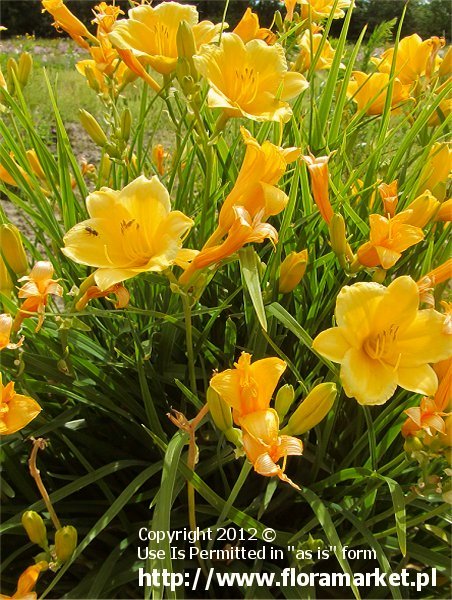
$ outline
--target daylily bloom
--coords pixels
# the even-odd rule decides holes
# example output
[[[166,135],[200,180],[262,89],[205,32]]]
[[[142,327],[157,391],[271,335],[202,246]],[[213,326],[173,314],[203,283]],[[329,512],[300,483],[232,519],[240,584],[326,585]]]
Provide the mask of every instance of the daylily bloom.
[[[329,17],[333,9],[334,4],[334,0],[297,0],[300,5],[300,14],[303,19],[307,19],[311,14],[311,20],[314,21]],[[335,19],[343,18],[345,15],[344,8],[348,8],[351,4],[351,0],[338,0],[333,17]]]
[[[127,289],[121,283],[116,283],[107,289],[102,291],[95,285],[89,287],[75,305],[76,310],[81,311],[88,303],[92,299],[105,297],[112,302],[114,302],[114,307],[118,309],[126,307],[130,300],[130,295]],[[116,303],[107,297],[111,294],[116,296]]]
[[[388,269],[394,265],[400,258],[403,251],[421,241],[425,237],[421,229],[407,223],[412,215],[412,211],[407,210],[398,214],[392,218],[387,218],[381,215],[373,214],[369,215],[370,229],[370,240],[362,245],[358,250],[357,256],[360,263],[367,267],[375,267],[380,266],[384,269]]]
[[[358,110],[365,110],[367,115],[381,115],[384,109],[389,81],[389,75],[385,73],[373,73],[369,75],[358,71],[353,73],[347,88],[347,96],[357,103]],[[397,110],[402,103],[411,99],[409,92],[410,85],[403,85],[400,80],[396,78],[393,85],[393,91],[391,101],[391,111]]]
[[[107,92],[109,88],[107,78],[113,79],[115,85],[120,86],[135,79],[137,75],[129,69],[125,62],[121,61],[118,52],[111,47],[103,45],[89,48],[92,58],[76,62],[76,70],[87,79],[89,85],[98,92]]]
[[[235,184],[222,206],[219,215],[219,226],[205,246],[210,245],[225,235],[237,218],[234,210],[234,206],[243,206],[253,219],[258,213],[262,213],[263,220],[280,213],[285,207],[288,201],[287,195],[276,186],[284,174],[288,164],[296,160],[300,153],[299,149],[293,147],[284,149],[271,143],[267,140],[261,145],[251,135],[243,126],[241,132],[246,145],[245,156]]]
[[[328,163],[330,156],[315,157],[311,154],[308,156],[301,156],[302,160],[307,164],[311,180],[311,189],[314,200],[319,210],[324,221],[329,224],[333,215],[333,210],[329,198]]]
[[[385,214],[392,218],[394,215],[397,207],[398,201],[398,180],[395,180],[389,184],[381,183],[378,187],[379,192],[383,202],[384,210]]]
[[[149,181],[145,176],[140,176],[120,191],[104,188],[89,195],[87,199],[87,209],[91,218],[76,225],[64,237],[64,254],[76,262],[98,268],[94,275],[96,283],[102,292],[115,284],[135,276],[140,273],[154,271],[161,272],[173,264],[182,245],[182,239],[193,224],[192,220],[179,211],[171,211],[169,194],[155,175]]]
[[[430,75],[433,70],[438,52],[445,44],[444,38],[433,37],[424,41],[417,33],[400,40],[398,47],[396,59],[395,74],[402,84],[411,84],[415,82],[422,76],[426,74]],[[379,59],[374,59],[378,69],[382,73],[390,74],[391,70],[394,53],[394,48],[390,48],[384,52]]]
[[[300,282],[305,274],[308,258],[308,252],[306,249],[300,252],[290,252],[281,264],[280,270],[279,287],[279,292],[285,294],[291,292]]]
[[[258,121],[279,121],[286,122],[292,117],[292,111],[287,101],[301,93],[309,84],[301,74],[288,71],[284,50],[280,44],[269,46],[261,40],[251,40],[246,45],[239,36],[233,33],[222,34],[220,46],[204,45],[193,58],[196,67],[202,76],[206,78],[211,86],[208,96],[208,105],[212,108],[222,108],[226,117],[245,117]]]
[[[411,211],[411,215],[406,222],[407,224],[422,228],[426,226],[438,210],[440,206],[440,204],[436,198],[431,194],[429,190],[427,190],[419,196],[406,207],[405,211]]]
[[[277,412],[273,409],[266,409],[246,414],[240,419],[243,433],[243,448],[249,461],[253,464],[255,470],[258,474],[269,477],[276,476],[296,489],[301,488],[285,475],[287,457],[291,455],[303,455],[303,443],[295,437],[279,434],[279,420]],[[282,466],[277,465],[282,458]]]
[[[226,239],[221,244],[205,247],[200,252],[196,254],[188,267],[179,279],[180,283],[184,285],[189,283],[191,276],[198,270],[204,269],[232,255],[248,243],[256,242],[261,243],[268,237],[275,246],[278,239],[278,234],[275,228],[271,225],[262,221],[263,216],[262,212],[257,214],[253,220],[246,209],[240,206],[234,206],[234,211],[237,217],[229,230]]]
[[[233,408],[233,417],[236,424],[241,425],[244,416],[257,411],[263,411],[269,408],[272,396],[280,378],[287,366],[285,361],[275,357],[262,359],[251,363],[252,355],[243,351],[233,369],[228,369],[214,375],[209,384],[229,406]]]
[[[42,0],[43,12],[48,11],[56,21],[53,24],[57,30],[63,30],[71,36],[78,45],[85,48],[89,47],[87,43],[83,38],[92,36],[83,23],[69,10],[62,0]]]
[[[341,364],[340,377],[347,396],[356,398],[359,403],[365,405],[377,405],[385,403],[395,392],[397,385],[407,390],[431,396],[437,392],[438,382],[435,372],[429,364],[449,358],[451,354],[451,338],[444,330],[446,316],[434,310],[419,310],[419,292],[417,284],[407,275],[394,280],[387,288],[380,284],[359,282],[351,286],[344,286],[337,297],[335,316],[338,326],[322,332],[315,339],[312,346],[314,350],[330,360]]]
[[[21,346],[23,342],[23,338],[20,339],[18,343],[11,343],[10,340],[13,322],[12,316],[8,314],[0,314],[0,351],[6,348],[9,349],[15,349]]]
[[[264,41],[268,44],[273,44],[276,40],[276,35],[270,30],[265,28],[261,28],[259,22],[259,18],[257,14],[252,12],[251,8],[247,8],[242,18],[233,31],[236,34],[246,43],[253,39],[260,39]]]
[[[312,33],[308,30],[306,30],[298,41],[300,48],[300,53],[295,64],[295,69],[303,73],[307,71],[311,68],[312,61],[316,55],[320,46],[323,37],[322,33]],[[335,51],[328,40],[325,40],[322,50],[315,63],[314,70],[317,71],[331,68],[335,53]]]
[[[42,571],[45,571],[50,567],[46,561],[41,561],[30,566],[20,575],[17,586],[16,592],[11,596],[0,594],[0,600],[9,600],[13,599],[18,600],[37,600],[37,593],[32,591],[36,584],[39,576]]]
[[[444,200],[446,196],[447,184],[452,172],[452,147],[447,143],[443,142],[434,144],[429,153],[427,159],[419,177],[420,183],[418,194],[430,189],[431,194],[440,202]]]
[[[19,282],[25,282],[23,286],[19,289],[18,298],[26,298],[15,318],[14,323],[14,331],[18,330],[23,320],[34,315],[29,313],[35,313],[38,318],[38,323],[35,332],[38,332],[42,326],[44,319],[44,313],[48,300],[48,295],[63,296],[63,289],[57,280],[52,279],[54,271],[53,265],[47,261],[38,261],[33,267],[29,275],[18,279]]]
[[[192,28],[193,34],[197,47],[212,41],[221,29],[221,24],[215,25],[208,21],[198,22],[198,13],[195,6],[180,4],[176,2],[164,2],[155,7],[143,4],[128,11],[129,19],[118,20],[109,37],[115,47],[125,50],[131,50],[135,56],[143,61],[161,74],[169,74],[175,70],[178,59],[178,52],[176,38],[179,25],[184,21]]]
[[[2,382],[2,376],[0,372],[0,435],[6,435],[15,433],[30,423],[42,410],[38,403],[30,397],[18,394],[14,391],[14,382],[9,382],[5,387]]]

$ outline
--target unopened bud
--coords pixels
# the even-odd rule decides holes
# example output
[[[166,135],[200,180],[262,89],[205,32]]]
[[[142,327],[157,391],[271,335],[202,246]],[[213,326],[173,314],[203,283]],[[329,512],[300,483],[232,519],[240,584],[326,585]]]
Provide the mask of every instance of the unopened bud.
[[[3,295],[9,296],[14,288],[14,284],[2,257],[0,253],[0,294],[5,294]]]
[[[17,79],[18,75],[18,64],[16,60],[14,58],[10,57],[7,62],[7,75],[13,85],[14,80],[13,73]]]
[[[111,169],[111,161],[107,154],[104,154],[101,159],[99,167],[99,174],[101,181],[109,183],[108,182],[109,178]]]
[[[304,250],[300,252],[291,252],[284,260],[281,265],[279,283],[279,292],[285,294],[291,292],[301,281],[305,273],[308,260],[308,250]]]
[[[36,544],[43,548],[44,550],[48,548],[47,531],[42,517],[36,511],[26,511],[22,516],[21,522],[31,542]]]
[[[300,435],[316,426],[327,414],[332,407],[336,398],[337,392],[336,384],[330,382],[317,385],[308,395],[305,399],[298,407],[290,418],[287,425],[281,432],[289,435]]]
[[[79,109],[79,118],[82,125],[88,134],[91,138],[98,146],[103,147],[107,145],[108,141],[106,135],[97,121],[94,116],[87,111],[83,109]]]
[[[286,384],[280,388],[276,396],[275,403],[275,409],[278,414],[280,421],[282,421],[289,410],[295,398],[294,389],[292,385]]]
[[[243,446],[242,437],[242,431],[239,429],[232,427],[231,428],[223,432],[227,440],[234,444],[237,448],[241,448]]]
[[[121,115],[120,136],[123,141],[127,142],[130,136],[131,129],[132,117],[130,110],[127,108],[125,108]]]
[[[425,450],[424,444],[422,442],[417,436],[408,436],[404,443],[404,450],[408,455],[412,456],[413,453],[417,453],[421,451]]]
[[[66,562],[72,555],[77,545],[77,530],[72,526],[65,526],[56,531],[54,549],[57,559],[62,563]]]
[[[194,36],[193,31],[188,22],[183,20],[180,23],[177,31],[176,38],[178,57],[182,58],[191,59],[197,52],[196,44]]]
[[[330,239],[332,249],[334,253],[338,256],[345,256],[347,247],[346,232],[345,223],[344,219],[341,214],[335,213],[332,217],[329,225]]]
[[[96,93],[100,93],[100,87],[99,82],[96,77],[94,71],[90,66],[86,66],[85,69],[84,74],[87,80],[88,84]]]
[[[16,275],[21,276],[25,274],[28,270],[28,262],[23,245],[21,235],[16,226],[12,224],[2,224],[0,227],[0,249],[4,259],[9,267]]]
[[[27,85],[28,81],[33,65],[33,61],[32,56],[27,52],[25,52],[20,55],[18,66],[17,77],[21,87],[25,87]]]
[[[206,398],[210,413],[215,424],[221,432],[225,432],[232,428],[233,424],[231,409],[217,393],[212,387],[209,387],[207,391]]]
[[[285,32],[284,31],[284,22],[280,11],[278,10],[277,10],[274,15],[274,20],[277,30],[281,33]]]
[[[44,181],[47,179],[45,174],[40,163],[35,150],[31,149],[26,151],[27,158],[30,165],[34,173],[39,179]]]

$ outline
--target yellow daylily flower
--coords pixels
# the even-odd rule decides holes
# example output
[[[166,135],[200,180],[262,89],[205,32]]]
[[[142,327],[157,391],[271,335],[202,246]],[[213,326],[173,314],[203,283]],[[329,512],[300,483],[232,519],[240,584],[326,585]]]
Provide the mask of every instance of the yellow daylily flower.
[[[295,64],[295,69],[303,73],[307,71],[311,68],[312,61],[316,55],[322,41],[323,37],[322,33],[312,33],[307,29],[298,40],[298,44],[300,48],[300,53]],[[328,40],[326,40],[320,54],[316,60],[314,70],[317,71],[331,68],[335,53],[335,51]],[[342,63],[340,67],[345,67]]]
[[[86,27],[68,8],[64,3],[63,0],[42,0],[43,12],[49,12],[55,20],[53,24],[57,30],[63,30],[71,36],[77,44],[85,48],[89,47],[87,43],[83,38],[92,36]]]
[[[263,220],[280,213],[285,207],[288,201],[287,195],[279,189],[276,186],[286,171],[287,165],[296,160],[300,153],[299,149],[293,147],[284,149],[271,143],[267,139],[261,146],[243,126],[241,131],[246,147],[245,156],[234,186],[222,205],[219,215],[219,226],[206,245],[225,235],[236,219],[234,211],[234,206],[243,206],[253,219],[260,212]]]
[[[258,121],[279,121],[286,122],[292,117],[292,111],[287,101],[301,93],[309,84],[301,74],[288,71],[284,50],[280,44],[269,46],[261,40],[251,40],[246,45],[239,36],[233,33],[227,33],[222,36],[220,46],[204,45],[193,58],[196,67],[202,76],[206,78],[211,86],[208,96],[208,105],[212,108],[222,108],[226,117],[245,117]]]
[[[447,184],[451,176],[452,168],[452,148],[450,144],[443,142],[433,144],[419,178],[420,184],[418,194],[430,189],[431,194],[440,202],[444,200],[446,196]]]
[[[358,250],[357,256],[360,263],[365,266],[370,267],[382,266],[383,269],[388,269],[394,265],[400,258],[403,251],[421,241],[424,237],[422,230],[418,227],[407,224],[412,216],[412,211],[407,210],[398,214],[392,218],[387,218],[381,215],[373,214],[369,215],[370,229],[370,240],[361,246]]]
[[[27,276],[22,277],[17,281],[26,283],[19,289],[18,298],[26,298],[15,318],[13,328],[16,332],[20,327],[23,320],[34,315],[28,313],[35,313],[38,318],[38,323],[35,332],[38,332],[42,326],[44,319],[44,313],[48,300],[48,295],[63,296],[63,289],[57,280],[52,279],[54,271],[53,265],[48,261],[37,261]]]
[[[42,571],[45,571],[50,567],[46,561],[40,561],[37,563],[30,566],[20,575],[17,586],[16,592],[11,596],[0,594],[0,600],[36,600],[37,596],[36,592],[32,591],[36,584],[39,576]]]
[[[276,40],[276,35],[270,30],[265,28],[261,28],[259,22],[259,18],[257,14],[252,12],[251,8],[248,7],[240,21],[233,31],[236,34],[246,43],[253,39],[260,39],[264,41],[268,44],[273,44]]]
[[[428,71],[429,75],[433,69],[438,51],[444,46],[445,42],[444,38],[433,37],[424,41],[417,33],[400,40],[397,52],[395,70],[395,74],[402,84],[411,84],[415,82]],[[390,74],[391,70],[395,48],[391,48],[382,53],[380,59],[373,60],[377,65],[378,70],[382,73]]]
[[[130,50],[138,58],[161,74],[169,74],[175,70],[178,59],[178,52],[176,38],[179,25],[185,21],[192,29],[195,42],[198,48],[203,44],[212,42],[221,29],[221,24],[215,25],[208,21],[198,22],[198,13],[195,6],[188,5],[175,2],[164,2],[154,7],[144,4],[128,10],[129,19],[118,20],[109,37],[114,46],[123,50]]]
[[[256,472],[261,475],[269,477],[276,476],[296,489],[301,488],[285,475],[287,457],[291,455],[303,455],[303,443],[295,437],[279,434],[279,418],[277,412],[273,409],[265,409],[246,414],[240,420],[243,433],[243,448],[248,459],[253,465]],[[282,466],[277,465],[282,458]]]
[[[359,403],[365,405],[379,405],[385,403],[395,392],[397,385],[412,392],[433,396],[436,392],[439,383],[435,372],[429,364],[451,357],[451,339],[445,330],[446,316],[432,309],[419,310],[419,292],[417,284],[407,275],[394,280],[387,288],[380,284],[360,282],[342,289],[337,298],[335,315],[338,326],[322,332],[315,338],[312,348],[330,361],[341,363],[340,378],[347,396],[356,398]]]
[[[315,156],[311,154],[308,156],[301,156],[302,159],[307,165],[311,181],[311,189],[314,200],[319,210],[324,221],[329,224],[333,216],[334,211],[333,210],[329,198],[329,186],[328,163],[330,156],[315,157]]]
[[[308,252],[306,249],[300,252],[292,252],[286,256],[280,267],[279,292],[285,294],[293,291],[303,278],[306,270],[308,259]]]
[[[15,349],[21,346],[23,342],[23,337],[16,343],[11,343],[10,338],[13,324],[13,320],[11,315],[7,314],[0,314],[0,351],[6,348],[9,349]]]
[[[182,245],[182,239],[193,224],[192,220],[179,211],[171,211],[169,194],[155,175],[150,180],[141,175],[120,191],[104,188],[89,195],[86,202],[90,219],[77,224],[64,237],[63,253],[76,262],[98,268],[94,275],[97,286],[103,292],[115,284],[135,276],[140,273],[152,271],[161,272],[173,264]]]
[[[334,0],[297,0],[300,5],[300,14],[303,19],[307,19],[310,13],[312,21],[317,21],[321,19],[329,17],[333,9],[334,4]],[[339,0],[336,5],[333,18],[336,19],[343,18],[345,15],[344,8],[348,8],[351,4],[351,0]]]
[[[42,410],[38,403],[30,397],[18,394],[14,391],[14,382],[9,382],[5,387],[2,382],[2,376],[0,372],[0,435],[7,435],[15,433],[30,423]]]
[[[370,116],[382,114],[384,109],[389,81],[389,75],[385,73],[373,73],[369,75],[362,72],[353,72],[353,73],[347,88],[347,96],[353,100],[357,105],[359,110],[366,110],[366,114]],[[391,111],[397,110],[401,104],[411,99],[409,92],[410,86],[402,84],[400,80],[396,78],[394,81],[391,103]]]
[[[210,381],[210,385],[217,393],[233,410],[234,423],[240,425],[243,417],[251,413],[268,409],[272,396],[280,378],[287,366],[285,361],[275,357],[262,359],[251,363],[252,355],[243,351],[238,361],[234,364],[234,368],[215,374]]]

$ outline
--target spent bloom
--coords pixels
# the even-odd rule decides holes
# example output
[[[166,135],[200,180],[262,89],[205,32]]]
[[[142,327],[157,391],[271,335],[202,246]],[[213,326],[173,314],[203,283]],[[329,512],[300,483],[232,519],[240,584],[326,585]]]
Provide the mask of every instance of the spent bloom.
[[[408,210],[400,213],[393,217],[387,218],[381,215],[373,214],[369,215],[370,229],[370,239],[359,248],[357,254],[359,262],[363,265],[369,267],[375,267],[380,266],[384,269],[388,269],[394,265],[400,258],[403,251],[419,242],[424,238],[424,234],[420,228],[408,223],[412,215],[412,211]]]
[[[358,71],[353,73],[347,88],[347,96],[353,100],[357,105],[359,110],[364,110],[368,116],[379,115],[383,114],[390,79],[388,74],[384,73],[373,73],[369,75]],[[391,111],[397,110],[402,103],[410,99],[409,90],[410,86],[402,84],[398,78],[394,79],[391,101]]]
[[[343,287],[337,298],[335,315],[337,326],[322,332],[314,340],[313,349],[328,359],[341,364],[340,377],[347,396],[356,398],[359,403],[365,405],[377,405],[385,403],[395,392],[397,385],[407,390],[431,396],[437,392],[438,382],[435,372],[429,364],[448,358],[451,354],[451,341],[447,332],[445,315],[431,309],[419,310],[419,290],[417,284],[407,275],[394,280],[387,288],[380,284],[360,282],[350,286]]]
[[[208,81],[211,87],[208,94],[208,105],[212,108],[222,108],[226,117],[244,117],[259,121],[279,121],[286,122],[292,117],[292,110],[286,101],[298,95],[309,86],[306,80],[300,73],[289,72],[284,50],[280,44],[269,46],[263,41],[254,39],[245,44],[241,38],[234,33],[227,33],[222,36],[220,46],[204,45],[193,59],[198,70]]]
[[[316,157],[311,154],[308,156],[302,156],[302,159],[307,165],[311,181],[311,189],[314,200],[319,210],[324,221],[329,224],[333,216],[333,210],[329,198],[329,184],[328,163],[330,156],[326,156]]]
[[[178,60],[177,34],[180,23],[185,22],[191,27],[197,48],[212,41],[219,32],[221,24],[215,25],[208,21],[198,22],[198,13],[195,6],[188,5],[175,2],[163,2],[154,8],[147,4],[136,6],[128,11],[129,19],[118,20],[109,37],[113,45],[119,49],[131,51],[135,57],[147,64],[161,74],[168,74],[174,71]]]
[[[40,413],[41,408],[37,402],[28,396],[17,394],[14,389],[14,382],[9,382],[5,387],[2,382],[2,376],[0,372],[0,435],[6,435],[15,433],[23,428],[27,425]]]
[[[0,598],[3,600],[8,600],[12,599],[19,600],[37,600],[37,594],[33,590],[42,571],[45,571],[50,567],[46,561],[39,561],[39,562],[28,567],[19,577],[16,591],[14,592],[12,596],[6,596],[1,593]]]
[[[63,0],[42,0],[43,12],[48,11],[55,20],[53,24],[57,30],[62,30],[69,34],[75,42],[86,49],[88,46],[87,42],[82,38],[87,37],[91,37],[91,35],[86,27],[68,8],[64,3]]]
[[[243,352],[232,370],[228,369],[213,376],[210,382],[211,386],[218,394],[233,410],[234,421],[240,425],[242,417],[250,413],[268,409],[272,396],[280,378],[287,366],[283,360],[273,357],[251,362],[252,357],[249,353]]]
[[[303,455],[303,443],[297,438],[286,435],[280,435],[278,414],[274,409],[268,408],[243,415],[241,419],[243,449],[248,459],[253,465],[256,472],[261,475],[270,477],[276,476],[296,489],[300,489],[285,473],[287,457],[293,455]],[[282,465],[277,464],[282,459]]]
[[[171,211],[169,193],[155,175],[150,180],[141,175],[120,191],[104,188],[89,195],[86,202],[90,218],[74,226],[64,237],[63,253],[76,262],[97,268],[94,277],[97,285],[102,292],[115,284],[135,276],[140,273],[153,271],[161,272],[173,264],[182,245],[182,239],[193,224],[192,220],[179,211]]]
[[[11,315],[7,314],[0,314],[0,351],[6,348],[9,349],[15,349],[21,346],[23,341],[23,338],[16,343],[11,343],[10,338],[13,324],[13,320]]]
[[[25,299],[21,306],[19,311],[16,316],[14,323],[14,329],[18,330],[23,320],[34,315],[28,313],[35,313],[38,317],[38,323],[35,332],[38,332],[42,326],[44,319],[44,312],[50,295],[63,296],[63,289],[57,280],[52,279],[54,272],[53,265],[48,261],[38,261],[33,267],[29,275],[22,277],[17,281],[24,282],[18,293],[18,297]]]

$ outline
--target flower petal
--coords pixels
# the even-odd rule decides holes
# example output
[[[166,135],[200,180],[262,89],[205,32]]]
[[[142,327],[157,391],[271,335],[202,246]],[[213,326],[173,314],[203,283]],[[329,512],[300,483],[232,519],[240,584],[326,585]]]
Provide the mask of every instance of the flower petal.
[[[397,349],[402,355],[400,362],[400,367],[408,367],[422,365],[428,363],[435,363],[450,357],[452,353],[452,339],[445,331],[446,316],[432,309],[428,309],[419,311],[414,321],[403,331],[399,335],[397,339]]]
[[[335,311],[337,323],[343,330],[343,335],[350,344],[358,348],[363,340],[368,337],[373,329],[373,322],[377,310],[382,299],[387,293],[387,289],[382,285],[374,283],[359,282],[351,286],[346,286],[341,289],[337,298],[336,311]]]
[[[29,397],[18,394],[15,394],[8,403],[8,411],[4,417],[6,428],[5,434],[11,434],[16,432],[23,428],[35,418],[41,412],[42,408],[36,401]]]
[[[331,361],[341,363],[346,353],[350,348],[350,344],[343,335],[343,328],[339,327],[333,327],[322,332],[313,340],[312,349]]]
[[[268,408],[275,389],[279,380],[288,365],[282,360],[273,356],[272,358],[261,359],[251,364],[250,369],[251,374],[258,384],[259,395],[258,402],[258,406],[262,409]]]
[[[379,405],[385,403],[395,392],[397,385],[397,373],[390,367],[383,364],[377,360],[373,360],[363,352],[352,347],[346,354],[342,362],[340,374],[341,379],[345,392],[348,397],[355,397],[358,402],[363,405]]]
[[[400,387],[413,392],[423,394],[427,396],[434,396],[438,386],[438,379],[436,374],[431,366],[427,364],[423,364],[415,367],[399,367],[397,372],[398,374],[398,383]]]

